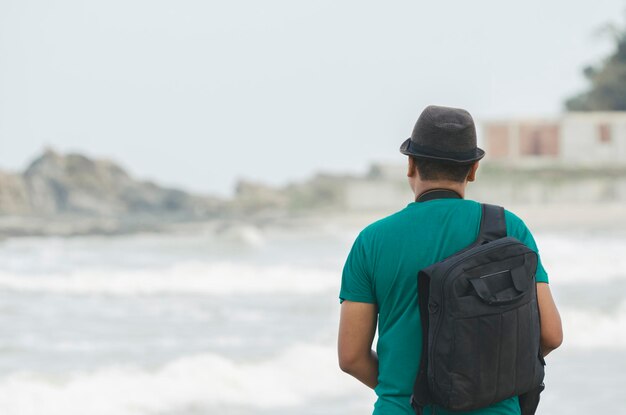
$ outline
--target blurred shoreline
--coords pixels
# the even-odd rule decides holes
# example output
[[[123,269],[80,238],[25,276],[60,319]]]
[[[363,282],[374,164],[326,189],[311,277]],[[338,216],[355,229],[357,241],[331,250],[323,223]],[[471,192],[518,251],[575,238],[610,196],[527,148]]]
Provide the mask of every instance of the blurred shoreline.
[[[402,209],[406,205],[400,205],[396,210],[357,212],[309,212],[296,215],[262,215],[234,218],[215,218],[203,220],[165,220],[156,217],[131,219],[105,218],[86,218],[68,217],[46,218],[10,216],[0,216],[0,238],[19,237],[38,237],[115,236],[142,233],[176,233],[191,234],[206,231],[214,233],[244,233],[248,230],[261,231],[268,229],[280,229],[293,231],[325,227],[357,231],[371,223]],[[545,205],[505,205],[505,208],[519,216],[532,230],[565,233],[589,232],[600,233],[626,233],[626,216],[623,205],[618,203],[596,204],[564,204]]]
[[[269,226],[286,227],[320,226],[330,222],[338,227],[359,228],[404,208],[413,198],[405,177],[405,167],[401,164],[372,164],[369,171],[362,175],[318,174],[307,180],[278,187],[247,181],[239,181],[234,197],[227,199],[193,194],[131,177],[123,168],[111,161],[92,159],[80,154],[59,154],[52,150],[47,150],[21,173],[0,172],[0,238],[35,236],[117,235],[139,233],[195,232],[206,228],[221,232],[245,226],[261,229]],[[531,228],[564,231],[588,230],[593,231],[626,229],[626,168],[595,166],[559,166],[543,163],[529,163],[510,165],[486,162],[479,171],[477,183],[468,187],[467,199],[503,205],[526,221]]]

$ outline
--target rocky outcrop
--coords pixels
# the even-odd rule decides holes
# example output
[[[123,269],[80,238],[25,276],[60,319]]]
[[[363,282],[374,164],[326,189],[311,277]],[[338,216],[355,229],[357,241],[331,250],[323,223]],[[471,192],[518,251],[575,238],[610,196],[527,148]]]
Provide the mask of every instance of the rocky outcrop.
[[[14,215],[19,214],[30,214],[31,212],[30,197],[26,182],[22,176],[17,174],[12,174],[0,171],[0,214],[10,214]]]
[[[95,160],[79,154],[62,155],[52,150],[46,150],[44,154],[34,160],[22,174],[0,173],[0,214],[50,217],[63,216],[102,217],[130,217],[144,215],[176,217],[181,218],[203,218],[219,213],[222,202],[215,198],[198,196],[179,190],[162,187],[150,182],[136,180],[117,164],[106,160]]]

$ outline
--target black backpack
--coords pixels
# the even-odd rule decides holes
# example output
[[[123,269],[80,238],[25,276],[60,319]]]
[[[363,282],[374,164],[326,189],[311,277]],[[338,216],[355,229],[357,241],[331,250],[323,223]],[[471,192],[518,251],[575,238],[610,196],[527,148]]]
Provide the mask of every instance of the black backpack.
[[[451,411],[469,411],[481,408],[514,396],[519,396],[523,415],[534,413],[542,390],[545,364],[540,347],[540,324],[536,293],[535,273],[537,266],[537,254],[517,239],[506,236],[506,226],[503,207],[483,204],[480,229],[476,242],[451,256],[420,271],[418,275],[418,296],[423,338],[421,360],[410,403],[417,415],[421,415],[424,405],[435,404]]]

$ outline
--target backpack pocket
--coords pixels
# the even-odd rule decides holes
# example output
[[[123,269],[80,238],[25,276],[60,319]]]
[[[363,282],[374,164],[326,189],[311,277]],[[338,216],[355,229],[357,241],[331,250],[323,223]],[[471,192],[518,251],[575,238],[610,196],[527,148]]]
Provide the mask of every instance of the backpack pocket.
[[[467,407],[470,402],[480,402],[480,407],[523,393],[536,385],[537,377],[536,370],[539,339],[534,334],[534,322],[536,317],[532,312],[537,303],[530,301],[502,313],[489,313],[468,318],[456,318],[453,323],[453,345],[449,363],[449,401],[447,406],[450,410],[467,411],[478,407]]]

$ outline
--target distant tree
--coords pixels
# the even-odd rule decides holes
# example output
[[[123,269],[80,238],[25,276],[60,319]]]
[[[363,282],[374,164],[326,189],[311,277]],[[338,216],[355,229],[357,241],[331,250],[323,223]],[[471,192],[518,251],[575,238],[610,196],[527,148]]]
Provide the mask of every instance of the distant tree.
[[[616,45],[615,51],[598,65],[584,68],[583,73],[590,83],[590,89],[586,92],[574,96],[566,100],[565,106],[568,111],[626,111],[626,28],[618,28],[613,25],[607,25],[601,32],[609,33],[614,40]]]

